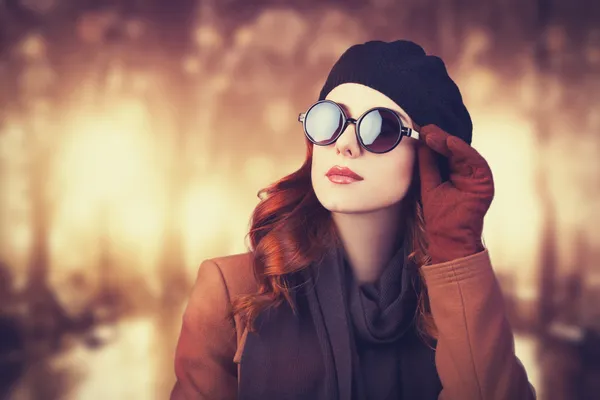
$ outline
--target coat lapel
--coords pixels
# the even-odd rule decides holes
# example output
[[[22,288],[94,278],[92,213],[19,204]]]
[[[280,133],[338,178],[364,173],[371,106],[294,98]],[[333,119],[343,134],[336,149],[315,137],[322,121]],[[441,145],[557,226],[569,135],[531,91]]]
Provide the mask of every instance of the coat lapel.
[[[330,368],[322,355],[323,341],[318,328],[312,330],[313,320],[308,299],[291,296],[299,311],[296,315],[287,303],[260,314],[255,321],[256,332],[250,332],[246,327],[240,338],[234,359],[238,364],[238,399],[243,400],[267,399],[290,400],[330,400],[337,399],[334,386],[323,376],[336,377],[332,362]]]
[[[236,357],[239,364],[238,389],[238,400],[251,400],[267,398],[294,399],[290,394],[283,394],[281,390],[286,388],[286,382],[290,382],[289,386],[293,388],[292,376],[283,371],[282,362],[292,362],[284,357],[288,354],[290,358],[298,352],[298,339],[299,331],[296,320],[289,307],[281,306],[259,315],[255,320],[257,332],[250,332],[246,328],[240,341],[240,347],[236,353]]]
[[[320,263],[314,264],[305,276],[312,274],[313,280],[305,285],[302,293],[313,323],[323,363],[324,373],[314,377],[321,382],[315,386],[314,393],[304,394],[281,393],[281,384],[291,378],[281,372],[283,366],[279,363],[297,363],[300,371],[307,371],[316,361],[305,353],[311,353],[311,349],[302,348],[303,338],[301,323],[302,319],[295,315],[286,303],[258,316],[256,323],[257,333],[249,332],[246,326],[240,338],[234,359],[239,365],[239,399],[275,398],[279,399],[342,400],[352,399],[352,352],[348,317],[346,312],[345,297],[343,290],[340,254],[337,249],[332,249]],[[297,306],[300,295],[293,291],[291,297]]]
[[[346,301],[342,281],[343,277],[341,268],[343,264],[342,254],[334,246],[322,262],[315,266],[314,272],[316,297],[311,310],[316,327],[325,326],[324,335],[319,335],[322,348],[330,348],[337,378],[337,391],[339,399],[350,399],[352,387],[352,354],[348,316],[346,310]],[[313,297],[309,295],[309,300]]]

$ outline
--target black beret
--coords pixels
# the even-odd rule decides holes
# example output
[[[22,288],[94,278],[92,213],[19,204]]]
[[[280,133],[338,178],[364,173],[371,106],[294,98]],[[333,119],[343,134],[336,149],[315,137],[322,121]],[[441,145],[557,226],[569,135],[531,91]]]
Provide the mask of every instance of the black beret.
[[[405,40],[398,40],[393,42],[373,41],[354,45],[347,49],[333,66],[319,95],[319,100],[323,100],[333,88],[344,83],[358,83],[372,88],[388,96],[406,112],[415,123],[422,127],[429,124],[434,124],[450,134],[458,137],[471,145],[473,127],[470,115],[464,104],[458,87],[450,77],[444,63],[439,57],[426,54],[422,47],[413,42]]]

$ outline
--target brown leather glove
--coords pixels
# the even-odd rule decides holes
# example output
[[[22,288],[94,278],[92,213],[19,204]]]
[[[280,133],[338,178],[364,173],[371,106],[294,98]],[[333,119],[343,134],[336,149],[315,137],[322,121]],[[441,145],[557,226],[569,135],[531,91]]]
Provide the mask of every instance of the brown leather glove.
[[[435,125],[427,125],[420,130],[420,141],[417,154],[421,184],[421,195],[425,224],[425,228],[429,243],[428,251],[434,264],[465,257],[485,250],[481,239],[484,217],[494,197],[494,186],[492,173],[486,160],[472,147],[460,138],[450,135]],[[450,170],[449,180],[442,182],[433,150],[447,158]]]

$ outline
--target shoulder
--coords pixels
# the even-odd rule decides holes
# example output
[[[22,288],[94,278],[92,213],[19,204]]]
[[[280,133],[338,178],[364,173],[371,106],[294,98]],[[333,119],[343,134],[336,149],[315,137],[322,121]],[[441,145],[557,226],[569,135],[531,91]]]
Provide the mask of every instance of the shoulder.
[[[254,277],[252,266],[252,253],[247,253],[207,259],[199,265],[195,282],[193,286],[183,318],[187,327],[197,327],[202,325],[203,321],[210,324],[210,320],[220,327],[224,320],[229,320],[231,301],[237,296],[254,292],[258,286]]]
[[[233,300],[240,296],[256,293],[258,289],[258,285],[254,275],[253,266],[253,253],[245,253],[213,258],[203,261],[199,269],[196,287],[205,286],[212,286],[207,292],[212,292],[211,298],[207,298],[206,306],[211,309],[206,311],[213,315],[220,315],[219,320],[226,318],[233,322],[235,328],[238,347],[233,359],[238,361],[243,349],[245,324],[236,313],[231,320],[230,308]]]
[[[212,265],[214,267],[214,273],[218,273],[224,284],[227,289],[228,295],[232,298],[236,296],[248,294],[255,292],[258,288],[253,269],[253,254],[249,252],[244,253],[217,257],[205,260],[200,266],[200,270],[204,269],[211,269],[206,265]]]

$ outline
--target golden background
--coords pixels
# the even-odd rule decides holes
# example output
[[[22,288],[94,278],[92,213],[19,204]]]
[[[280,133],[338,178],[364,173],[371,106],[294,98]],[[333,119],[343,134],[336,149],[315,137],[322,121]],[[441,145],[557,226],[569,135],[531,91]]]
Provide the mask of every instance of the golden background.
[[[303,133],[296,116],[314,102],[331,66],[349,45],[373,39],[411,39],[442,58],[460,89],[474,121],[474,145],[492,166],[497,194],[485,221],[484,238],[503,289],[516,337],[516,349],[541,399],[590,399],[600,391],[600,175],[600,5],[597,1],[501,0],[242,1],[148,0],[81,1],[72,0],[0,0],[0,399],[165,399],[174,383],[173,356],[183,311],[197,268],[203,259],[246,251],[245,235],[259,189],[301,166],[305,151]]]

